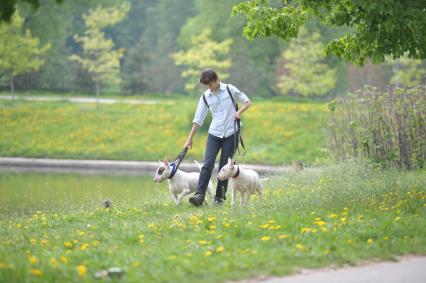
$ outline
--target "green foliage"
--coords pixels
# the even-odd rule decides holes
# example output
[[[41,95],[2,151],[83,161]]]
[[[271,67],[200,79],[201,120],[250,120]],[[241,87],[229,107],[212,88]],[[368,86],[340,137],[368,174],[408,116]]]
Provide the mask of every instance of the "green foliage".
[[[84,36],[75,36],[74,38],[77,42],[82,44],[83,52],[83,56],[73,55],[69,59],[77,62],[82,65],[82,67],[95,77],[97,88],[97,96],[99,93],[99,82],[105,82],[119,84],[120,82],[120,59],[123,55],[124,49],[113,50],[114,44],[112,40],[105,38],[105,34],[104,29],[121,21],[126,15],[130,8],[130,5],[126,4],[122,4],[121,6],[105,8],[98,6],[95,10],[91,10],[83,16],[85,22],[86,30]]]
[[[212,32],[210,29],[205,29],[200,35],[192,37],[191,46],[187,51],[180,51],[171,55],[177,65],[186,67],[181,76],[189,79],[185,87],[186,91],[194,92],[198,82],[201,70],[205,68],[210,67],[216,70],[220,76],[221,79],[225,79],[229,77],[229,73],[227,71],[231,66],[231,59],[227,58],[233,39],[227,39],[221,42],[216,42],[211,39]]]
[[[317,31],[308,35],[306,30],[300,34],[298,38],[292,40],[287,48],[282,52],[283,66],[284,70],[282,75],[279,76],[277,86],[281,94],[289,95],[290,94],[295,94],[303,96],[316,96],[327,95],[334,88],[336,83],[335,78],[336,74],[336,70],[328,67],[324,62],[325,56],[323,51],[323,47],[320,41],[320,35]]]
[[[29,30],[23,30],[23,20],[17,11],[13,16],[10,23],[2,22],[0,24],[0,70],[11,77],[11,84],[12,92],[14,92],[13,81],[13,77],[23,73],[39,69],[44,63],[44,59],[42,57],[50,47],[49,43],[42,47],[40,47],[39,39],[32,36]]]
[[[426,89],[422,87],[404,90],[397,88],[384,92],[380,92],[374,89],[367,88],[352,95],[340,98],[336,103],[330,103],[329,107],[331,111],[330,136],[330,149],[336,159],[345,160],[357,157],[364,157],[374,161],[384,167],[393,167],[409,169],[423,168],[426,157],[426,118],[424,110],[426,103]]]
[[[409,1],[391,0],[369,1],[336,1],[332,0],[320,1],[313,0],[275,1],[271,4],[269,0],[255,0],[241,3],[234,7],[233,14],[242,13],[247,17],[248,21],[243,30],[244,35],[250,39],[260,36],[269,36],[274,35],[286,40],[297,36],[299,28],[310,18],[316,18],[326,25],[344,27],[348,26],[354,29],[340,37],[329,42],[326,47],[326,51],[346,60],[362,64],[370,57],[374,62],[383,62],[386,55],[392,55],[394,59],[401,57],[407,52],[410,58],[419,59],[426,59],[426,18],[426,1]]]
[[[411,59],[405,56],[395,60],[388,59],[387,63],[392,67],[392,76],[390,80],[390,83],[397,86],[414,87],[419,86],[422,82],[426,82],[426,69],[424,61],[416,60]]]
[[[9,22],[16,10],[16,8],[18,0],[2,0],[0,4],[0,22],[5,21]],[[40,0],[20,0],[23,2],[30,3],[34,9],[38,8],[40,4]],[[56,3],[61,3],[65,0],[55,0]]]

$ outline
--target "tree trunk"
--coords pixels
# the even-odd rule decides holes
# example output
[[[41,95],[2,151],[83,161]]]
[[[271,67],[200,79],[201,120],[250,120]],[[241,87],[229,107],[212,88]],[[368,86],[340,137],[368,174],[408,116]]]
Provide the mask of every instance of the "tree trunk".
[[[15,94],[14,79],[13,74],[11,74],[10,77],[10,87],[12,95],[12,100],[15,101]]]
[[[100,82],[98,76],[96,76],[96,101],[98,107],[99,104],[100,88]]]

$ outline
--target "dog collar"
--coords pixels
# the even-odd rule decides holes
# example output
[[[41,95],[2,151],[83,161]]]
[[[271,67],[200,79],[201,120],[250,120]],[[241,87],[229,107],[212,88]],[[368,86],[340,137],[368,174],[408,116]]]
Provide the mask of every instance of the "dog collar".
[[[238,177],[240,172],[239,167],[238,165],[237,170],[236,174],[231,178],[237,178]]]
[[[177,169],[176,162],[175,164],[174,162],[169,165],[172,167],[172,171],[169,177],[168,178],[168,179],[172,179],[177,171]]]

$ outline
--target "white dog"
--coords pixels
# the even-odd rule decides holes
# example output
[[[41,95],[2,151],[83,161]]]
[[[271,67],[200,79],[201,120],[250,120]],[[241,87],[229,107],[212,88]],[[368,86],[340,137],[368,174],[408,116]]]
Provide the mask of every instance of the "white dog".
[[[174,169],[173,164],[169,164],[166,160],[162,162],[160,160],[160,167],[156,171],[154,181],[160,183],[167,179],[169,184],[169,190],[173,199],[177,205],[181,205],[183,197],[187,195],[196,191],[199,177],[200,173],[194,172],[187,173],[177,169],[174,175],[170,178]],[[207,193],[212,197],[212,188],[213,186],[210,180],[207,190]],[[194,160],[194,161],[201,170],[201,166],[198,162]]]
[[[240,203],[243,207],[247,204],[251,194],[258,193],[260,198],[262,198],[263,186],[259,177],[258,173],[253,170],[249,169],[244,169],[237,165],[233,160],[229,158],[227,164],[222,168],[218,174],[218,179],[221,181],[232,178],[231,206],[234,206],[235,200],[235,195],[236,191],[239,191],[241,195],[241,201]]]

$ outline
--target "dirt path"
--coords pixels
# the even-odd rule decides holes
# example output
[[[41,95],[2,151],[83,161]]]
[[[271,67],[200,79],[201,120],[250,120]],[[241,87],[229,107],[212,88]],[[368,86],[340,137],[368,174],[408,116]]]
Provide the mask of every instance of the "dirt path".
[[[256,282],[269,283],[355,283],[426,283],[426,257],[405,257],[397,262],[389,262],[371,263],[359,266],[336,269],[329,268],[314,270],[303,270],[301,274],[277,278],[259,279],[253,279],[241,282],[252,283]]]

